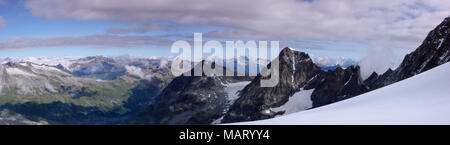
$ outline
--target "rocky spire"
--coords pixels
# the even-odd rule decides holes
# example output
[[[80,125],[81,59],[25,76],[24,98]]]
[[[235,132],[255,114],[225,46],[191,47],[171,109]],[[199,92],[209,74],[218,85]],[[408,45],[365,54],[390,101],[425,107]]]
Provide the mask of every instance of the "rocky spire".
[[[371,89],[374,89],[382,87],[413,76],[420,73],[424,72],[435,67],[450,61],[450,17],[446,17],[443,22],[436,27],[436,28],[429,32],[427,36],[420,46],[414,51],[406,55],[399,67],[394,70],[389,70],[377,79],[375,83],[369,84],[372,86]]]

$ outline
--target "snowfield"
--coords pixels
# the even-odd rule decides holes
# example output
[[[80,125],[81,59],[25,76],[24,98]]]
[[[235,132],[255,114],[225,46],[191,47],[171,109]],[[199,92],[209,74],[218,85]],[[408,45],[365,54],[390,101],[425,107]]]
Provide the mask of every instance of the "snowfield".
[[[313,94],[314,89],[307,90],[303,90],[303,88],[300,89],[302,90],[298,92],[293,95],[294,96],[289,97],[289,100],[283,105],[279,107],[273,108],[271,108],[271,110],[277,112],[281,111],[285,111],[284,115],[290,114],[301,111],[306,110],[312,107],[313,102],[312,102],[311,98],[312,92]]]
[[[450,63],[446,63],[428,71],[399,82],[349,99],[325,106],[270,119],[258,121],[235,123],[237,124],[260,125],[347,125],[376,125],[380,124],[391,125],[401,124],[408,125],[421,125],[450,124],[450,75]]]

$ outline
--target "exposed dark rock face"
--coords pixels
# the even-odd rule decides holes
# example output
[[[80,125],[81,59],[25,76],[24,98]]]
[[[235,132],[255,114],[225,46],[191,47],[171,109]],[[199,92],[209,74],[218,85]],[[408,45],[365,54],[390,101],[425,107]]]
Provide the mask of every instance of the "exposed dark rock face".
[[[263,112],[273,106],[279,106],[287,102],[289,97],[305,84],[307,80],[320,72],[320,68],[313,63],[309,56],[305,53],[294,51],[289,48],[284,48],[276,59],[279,59],[279,83],[273,87],[260,87],[260,81],[263,77],[259,74],[253,81],[242,90],[240,98],[231,106],[230,110],[224,118],[223,122],[231,122],[240,121],[261,119],[273,117],[275,114],[268,112]]]
[[[220,117],[223,116],[227,106],[227,94],[224,92],[225,84],[234,82],[245,81],[250,81],[253,77],[244,76],[240,77],[232,76],[207,76],[204,74],[201,76],[184,76],[184,75],[177,77],[162,91],[160,95],[155,98],[154,102],[138,112],[125,121],[125,124],[209,124]],[[194,67],[202,67],[202,65],[197,65]],[[224,67],[224,71],[231,71],[225,69]],[[207,62],[202,61],[202,64]]]
[[[385,73],[381,74],[374,73],[367,79],[363,81],[360,75],[360,66],[337,67],[330,70],[325,70],[313,63],[311,59],[306,53],[295,51],[289,48],[284,48],[276,59],[279,59],[279,75],[274,77],[279,77],[279,83],[274,87],[260,87],[260,80],[265,79],[260,75],[257,76],[240,92],[239,97],[230,107],[221,122],[224,123],[256,120],[270,118],[284,113],[284,111],[277,112],[270,109],[284,105],[294,94],[304,90],[309,90],[314,89],[311,95],[312,108],[329,104],[349,98],[399,81],[410,77],[450,61],[450,43],[448,34],[450,30],[450,18],[446,18],[437,28],[431,31],[421,46],[420,46],[413,52],[407,55],[399,67],[394,70],[389,69]],[[155,100],[154,103],[137,113],[132,117],[127,120],[127,123],[144,124],[208,124],[223,115],[223,110],[226,109],[226,95],[223,84],[248,79],[248,77],[221,77],[191,76],[181,76],[174,79]]]
[[[270,77],[279,77],[279,83],[274,87],[261,87],[260,80],[265,79],[260,75],[256,76],[239,94],[239,98],[227,109],[226,103],[226,95],[223,84],[244,80],[248,80],[248,77],[229,77],[181,76],[174,79],[154,101],[154,102],[128,119],[125,123],[134,124],[209,124],[220,116],[224,115],[223,110],[227,110],[221,122],[224,123],[244,121],[248,121],[271,118],[277,115],[284,114],[284,111],[274,111],[270,108],[276,108],[286,104],[293,95],[301,91],[314,89],[310,97],[312,104],[312,108],[318,107],[353,97],[361,94],[399,81],[410,77],[450,61],[450,43],[448,34],[450,30],[450,18],[446,18],[437,28],[431,31],[421,46],[420,46],[413,52],[407,55],[400,66],[394,70],[389,69],[385,73],[381,74],[373,73],[367,80],[362,80],[359,66],[337,67],[329,70],[325,70],[313,63],[311,59],[306,53],[295,51],[289,48],[284,48],[276,59],[279,59],[279,75]]]
[[[405,57],[400,66],[396,69],[392,71],[390,69],[374,81],[373,78],[367,79],[373,82],[366,81],[369,86],[370,86],[371,90],[375,89],[406,79],[415,75],[426,71],[440,65],[450,61],[450,53],[449,55],[450,47],[450,17],[448,17],[432,31],[430,31],[428,35],[421,45],[414,51],[407,55]]]
[[[254,79],[241,93],[241,97],[233,104],[223,121],[224,123],[228,122],[247,121],[256,120],[274,117],[276,115],[284,113],[282,112],[274,112],[269,109],[271,108],[278,107],[286,103],[293,94],[302,90],[301,88],[308,90],[311,89],[315,89],[311,97],[313,103],[313,107],[317,107],[328,104],[357,95],[367,91],[361,80],[359,67],[350,66],[346,70],[339,67],[334,70],[325,71],[313,63],[310,57],[305,53],[293,50],[289,48],[284,48],[280,53],[277,59],[280,61],[279,76],[280,82],[274,87],[265,88],[260,86],[261,77],[259,76]]]
[[[405,56],[404,60],[398,68],[394,70],[389,69],[381,75],[374,73],[367,79],[363,81],[360,76],[360,70],[359,66],[351,66],[344,69],[339,67],[331,71],[326,72],[317,68],[313,63],[300,63],[308,60],[310,57],[305,57],[297,56],[297,52],[292,52],[292,50],[286,48],[279,54],[280,64],[280,84],[273,88],[260,88],[258,83],[260,78],[259,76],[247,86],[242,93],[240,98],[235,102],[222,122],[232,122],[258,120],[272,117],[280,112],[272,112],[270,108],[279,106],[285,103],[291,95],[295,93],[299,88],[303,88],[307,90],[314,89],[311,98],[314,107],[318,107],[339,101],[382,87],[405,79],[450,61],[450,39],[450,18],[446,18],[443,22],[430,32],[422,44],[413,52]],[[293,59],[286,59],[293,56],[304,59],[295,59],[297,64],[295,68],[289,66]],[[291,76],[293,70],[295,78],[293,83],[289,83],[287,77]]]
[[[368,79],[365,80],[364,83],[366,85],[369,90],[373,90],[393,83],[397,80],[396,79],[394,80],[392,75],[394,71],[393,70],[389,68],[386,72],[381,75],[379,75],[376,73],[375,72],[371,74]]]
[[[351,66],[345,69],[338,68],[333,71],[322,72],[316,77],[309,82],[305,87],[306,90],[315,89],[311,96],[311,100],[313,101],[313,107],[318,107],[332,103],[352,97],[363,93],[368,91],[364,85],[360,76],[360,70],[359,66],[355,67]]]

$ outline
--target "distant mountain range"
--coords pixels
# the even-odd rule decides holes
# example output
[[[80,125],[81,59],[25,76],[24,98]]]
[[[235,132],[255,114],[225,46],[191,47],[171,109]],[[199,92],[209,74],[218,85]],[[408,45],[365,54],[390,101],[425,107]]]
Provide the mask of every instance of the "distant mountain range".
[[[135,58],[121,57],[112,58],[99,56],[91,57],[74,58],[70,57],[66,58],[56,58],[56,60],[62,60],[59,64],[49,58],[24,61],[20,60],[6,60],[0,66],[0,109],[7,109],[11,112],[15,112],[39,121],[43,120],[52,124],[110,124],[114,122],[118,123],[125,116],[150,102],[154,96],[155,96],[172,81],[173,77],[166,62],[162,59]],[[47,65],[46,62],[52,62]]]
[[[324,56],[320,56],[314,57],[316,56],[310,56],[313,61],[316,65],[320,67],[324,70],[333,70],[339,67],[346,68],[350,66],[353,66],[358,65],[359,61],[358,59],[346,58],[341,57],[335,58]]]
[[[382,74],[373,73],[368,79],[362,79],[360,68],[355,60],[341,58],[337,59],[322,57],[311,57],[307,54],[287,47],[282,50],[277,58],[280,64],[279,75],[269,77],[279,77],[280,82],[274,87],[268,88],[260,87],[261,75],[253,76],[221,76],[209,77],[205,75],[199,76],[172,76],[170,66],[173,57],[139,57],[130,55],[113,57],[96,56],[86,57],[48,57],[6,58],[0,60],[0,124],[214,124],[257,120],[266,119],[315,108],[350,98],[391,84],[413,76],[450,61],[449,48],[450,18],[446,18],[443,22],[430,32],[423,42],[417,49],[406,56],[400,66],[394,70],[390,69]],[[243,66],[248,65],[235,60],[245,60],[251,63],[272,63],[264,59],[249,57],[242,57],[230,62]],[[213,63],[217,67],[224,67],[224,71],[235,72],[248,72],[237,68],[226,68],[230,64]],[[212,62],[202,61],[196,63],[195,68]]]
[[[334,69],[325,70],[313,62],[311,58],[308,54],[294,50],[290,48],[284,48],[276,59],[280,60],[280,75],[274,77],[279,77],[280,82],[275,87],[269,88],[262,88],[259,84],[262,77],[258,75],[247,85],[237,92],[238,97],[223,116],[216,113],[213,115],[200,115],[208,113],[197,112],[193,114],[186,114],[182,116],[186,120],[195,120],[195,122],[165,122],[171,120],[172,113],[178,114],[198,110],[199,106],[215,104],[212,102],[199,102],[198,104],[184,103],[178,105],[187,106],[180,110],[176,110],[168,109],[176,112],[163,113],[156,111],[158,107],[152,109],[152,105],[141,111],[134,117],[129,119],[134,121],[133,124],[187,124],[226,123],[257,120],[271,118],[288,113],[291,113],[319,107],[350,98],[402,80],[423,72],[449,61],[450,57],[448,53],[450,48],[449,39],[450,18],[446,18],[442,23],[432,30],[422,44],[413,52],[407,55],[400,66],[394,70],[389,69],[386,73],[380,75],[373,73],[368,79],[362,80],[359,66],[337,67]],[[191,94],[195,92],[209,94],[215,94],[216,92],[205,91],[202,89],[185,91],[182,87],[169,87],[164,90],[166,92],[178,92],[173,95],[168,96],[162,94],[156,98],[171,98],[167,100],[160,100],[165,104],[184,99],[195,100],[202,98],[202,97],[194,95],[187,96],[182,94]],[[220,82],[213,79],[206,78],[201,82],[210,86],[220,86]],[[196,82],[190,77],[181,76],[176,78],[189,83]]]

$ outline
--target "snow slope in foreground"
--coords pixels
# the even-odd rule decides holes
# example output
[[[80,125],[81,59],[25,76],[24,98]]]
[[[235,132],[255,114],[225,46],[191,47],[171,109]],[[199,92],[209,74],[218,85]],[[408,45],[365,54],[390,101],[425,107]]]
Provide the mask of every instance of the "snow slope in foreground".
[[[450,62],[410,78],[379,89],[339,102],[325,106],[305,111],[295,113],[271,119],[258,121],[237,123],[242,124],[261,125],[268,124],[280,125],[285,124],[338,124],[400,124],[450,124]]]

